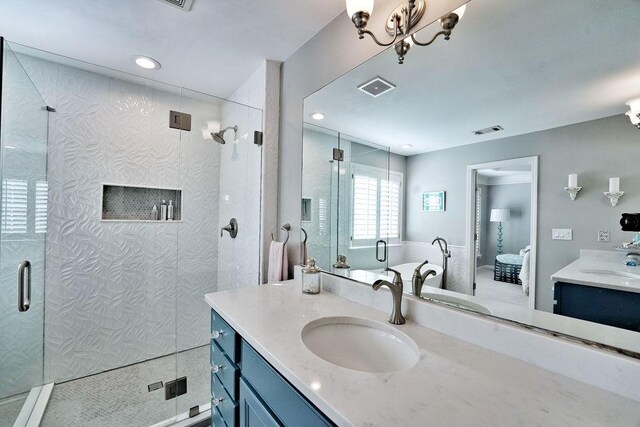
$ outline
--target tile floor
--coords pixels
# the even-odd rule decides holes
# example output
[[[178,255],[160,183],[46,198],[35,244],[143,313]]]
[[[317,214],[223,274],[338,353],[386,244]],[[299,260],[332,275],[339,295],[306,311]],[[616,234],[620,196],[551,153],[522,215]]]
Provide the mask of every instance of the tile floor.
[[[55,385],[41,424],[42,427],[72,427],[79,426],[104,427],[137,426],[146,427],[187,411],[193,406],[206,404],[210,398],[209,346],[205,345],[179,353],[170,355],[79,379]],[[146,386],[157,381],[169,381],[186,375],[188,379],[188,393],[172,400],[164,401],[164,387],[150,393]]]
[[[484,298],[495,301],[516,305],[523,307],[528,307],[529,297],[522,290],[522,286],[514,284],[492,280],[494,271],[488,268],[481,267],[476,270],[476,291],[475,296]]]
[[[18,395],[9,397],[0,400],[0,426],[12,426],[14,422],[18,416],[25,401],[28,395],[28,393]]]

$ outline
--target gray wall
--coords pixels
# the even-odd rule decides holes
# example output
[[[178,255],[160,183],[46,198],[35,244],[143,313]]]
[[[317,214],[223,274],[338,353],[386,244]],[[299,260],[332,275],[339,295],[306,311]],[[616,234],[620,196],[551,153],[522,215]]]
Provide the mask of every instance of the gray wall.
[[[293,225],[291,242],[299,242],[301,184],[302,140],[304,115],[303,106],[304,98],[383,50],[368,39],[359,40],[353,25],[344,11],[288,59],[284,62],[282,70],[279,162],[278,191],[278,224],[289,222]],[[421,26],[425,26],[444,14],[464,4],[467,0],[444,0],[430,5],[421,22]],[[380,34],[387,18],[385,11],[392,9],[397,4],[397,0],[381,0],[376,3],[376,9],[368,26]],[[295,243],[288,246],[291,264],[298,262],[299,254],[298,247]],[[396,54],[391,52],[385,54]]]
[[[465,211],[466,167],[470,164],[539,155],[538,242],[538,256],[536,308],[549,311],[553,308],[551,274],[578,258],[580,249],[610,250],[622,241],[631,239],[631,233],[621,232],[618,222],[622,212],[637,212],[640,204],[640,190],[637,161],[640,157],[640,132],[631,125],[626,116],[620,115],[569,126],[409,157],[407,163],[408,180],[407,191],[407,204],[417,203],[422,191],[436,189],[447,190],[447,211],[430,216],[427,222],[421,215],[408,213],[406,225],[410,240],[424,240],[438,233],[455,245],[465,245]],[[626,192],[616,207],[612,207],[603,192],[608,190],[608,179],[614,176],[621,176],[621,189]],[[576,200],[572,202],[564,189],[568,173],[579,173],[579,183],[583,188]],[[555,241],[551,239],[551,228],[573,228],[573,241]],[[611,243],[597,243],[597,229],[611,230]]]
[[[531,195],[531,184],[527,183],[520,184],[490,185],[486,187],[486,193],[483,207],[486,213],[482,218],[482,228],[485,232],[481,237],[481,244],[484,249],[480,265],[493,265],[497,250],[496,246],[498,223],[489,221],[491,209],[498,208],[505,208],[510,210],[511,217],[510,221],[503,223],[503,253],[516,254],[530,243]]]

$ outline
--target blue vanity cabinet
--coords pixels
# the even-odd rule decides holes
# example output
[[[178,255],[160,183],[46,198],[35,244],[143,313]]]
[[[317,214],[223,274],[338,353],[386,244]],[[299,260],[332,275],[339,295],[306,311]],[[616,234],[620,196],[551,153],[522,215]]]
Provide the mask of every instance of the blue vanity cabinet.
[[[211,403],[212,425],[224,427],[236,427],[238,420],[238,406],[240,369],[238,363],[240,359],[240,339],[237,333],[212,309],[211,319],[210,365],[211,369]]]
[[[210,349],[211,371],[212,425],[226,427],[255,427],[288,426],[323,427],[335,425],[319,411],[226,323],[216,312],[212,310],[212,335]]]
[[[239,406],[240,414],[239,419],[241,427],[278,427],[282,425],[277,420],[265,404],[255,393],[249,385],[243,379],[240,383],[240,399]]]
[[[554,285],[554,314],[558,314],[597,323],[640,332],[640,293],[584,285],[557,281]]]

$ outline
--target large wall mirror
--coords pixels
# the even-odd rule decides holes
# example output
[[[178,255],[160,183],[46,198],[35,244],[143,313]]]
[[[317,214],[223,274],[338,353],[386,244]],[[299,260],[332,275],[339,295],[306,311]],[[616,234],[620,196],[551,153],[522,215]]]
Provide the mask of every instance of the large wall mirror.
[[[393,48],[380,54],[305,99],[303,149],[302,228],[306,231],[308,252],[325,271],[369,283],[394,270],[401,272],[407,292],[435,301],[640,354],[640,265],[640,240],[635,233],[621,230],[622,213],[640,212],[640,130],[635,125],[639,119],[626,115],[629,101],[640,97],[640,2],[634,0],[606,1],[563,0],[559,1],[485,0],[469,2],[450,40],[441,40],[427,47],[412,46],[400,65]],[[427,39],[441,28],[437,21],[419,31],[419,39]]]

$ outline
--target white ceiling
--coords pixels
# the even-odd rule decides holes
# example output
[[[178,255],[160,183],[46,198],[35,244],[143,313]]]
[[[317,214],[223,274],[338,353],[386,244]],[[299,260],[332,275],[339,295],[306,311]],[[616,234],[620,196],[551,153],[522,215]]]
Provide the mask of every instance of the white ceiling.
[[[344,0],[195,0],[191,12],[186,13],[157,0],[1,0],[0,5],[0,35],[11,41],[77,59],[223,97],[229,96],[267,59],[283,61],[345,9]],[[142,70],[133,63],[135,55],[152,56],[162,64],[162,69],[155,71]]]
[[[304,100],[306,121],[382,145],[390,146],[395,153],[409,155],[532,132],[624,113],[626,101],[640,94],[640,0],[472,0],[449,41],[440,40],[428,47],[412,47],[403,65],[399,65],[394,51],[385,51]],[[395,90],[376,98],[363,94],[357,86],[379,75],[397,86]],[[482,136],[474,136],[471,131],[502,124],[504,131]],[[420,40],[428,40],[439,26],[436,22],[418,34]],[[326,119],[318,123],[307,116],[313,112],[324,112]],[[413,144],[411,149],[401,149],[402,144]],[[379,35],[384,29],[373,29]]]

